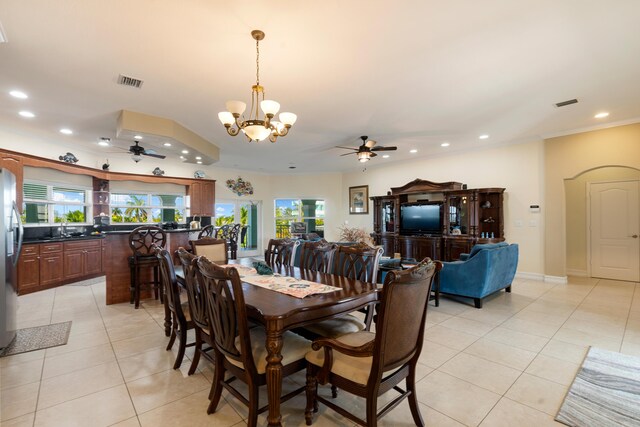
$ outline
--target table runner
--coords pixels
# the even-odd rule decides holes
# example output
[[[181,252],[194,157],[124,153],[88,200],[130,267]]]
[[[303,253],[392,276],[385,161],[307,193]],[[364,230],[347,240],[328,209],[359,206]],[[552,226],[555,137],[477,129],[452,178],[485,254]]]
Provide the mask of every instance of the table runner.
[[[299,298],[304,298],[309,295],[334,292],[341,289],[341,288],[286,276],[274,275],[250,275],[242,277],[243,282]]]
[[[241,278],[243,278],[247,276],[257,275],[257,270],[254,268],[245,266],[238,264],[223,264],[219,266],[226,268],[231,267],[235,267],[237,270]]]

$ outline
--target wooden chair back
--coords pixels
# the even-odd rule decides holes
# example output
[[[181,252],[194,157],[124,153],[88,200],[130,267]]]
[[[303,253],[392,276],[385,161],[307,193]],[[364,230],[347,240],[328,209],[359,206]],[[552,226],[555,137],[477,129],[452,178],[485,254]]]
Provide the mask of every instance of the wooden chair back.
[[[312,242],[306,242],[301,245],[300,268],[307,270],[318,271],[323,273],[327,273],[331,271],[331,266],[334,254],[336,250],[336,246],[324,240]]]
[[[241,280],[237,269],[233,267],[224,268],[211,262],[203,257],[197,259],[197,277],[206,293],[206,297],[211,328],[216,348],[223,356],[241,363],[246,371],[251,377],[255,377],[257,373],[253,357],[250,340],[248,321]],[[239,346],[235,343],[238,339]]]
[[[160,278],[162,282],[165,293],[166,303],[170,311],[174,313],[178,318],[180,322],[186,322],[185,316],[182,310],[180,299],[180,292],[171,255],[167,250],[159,246],[153,246],[153,251],[159,262]]]
[[[129,246],[133,252],[134,257],[149,257],[155,255],[154,250],[154,245],[163,249],[166,245],[166,232],[160,228],[156,226],[147,225],[138,227],[131,231],[128,237],[129,242]]]
[[[231,232],[233,227],[233,224],[224,224],[215,231],[215,233],[214,237],[218,239],[224,239],[229,240],[231,236]]]
[[[346,246],[338,245],[333,260],[333,272],[337,275],[370,283],[376,283],[377,279],[378,265],[381,256],[383,252],[383,248],[374,248],[363,243],[350,246]]]
[[[381,301],[378,308],[378,321],[376,325],[376,335],[373,353],[373,363],[368,385],[379,384],[384,372],[392,370],[403,365],[411,360],[416,363],[422,347],[428,303],[435,274],[442,268],[441,262],[427,258],[409,270],[397,270],[389,272],[386,276]]]
[[[206,294],[202,288],[197,278],[197,256],[180,247],[176,252],[182,266],[185,285],[186,288],[191,317],[196,326],[207,332],[209,331],[209,324],[208,309],[206,301]]]
[[[208,225],[201,229],[201,230],[198,235],[198,239],[201,239],[205,237],[211,237],[213,238],[215,236],[216,232],[214,225]]]
[[[202,238],[197,240],[191,240],[190,243],[194,253],[197,256],[205,256],[211,261],[218,264],[228,264],[228,246],[227,241],[223,239],[207,238]]]
[[[268,246],[265,252],[265,262],[272,268],[280,268],[283,266],[289,266],[293,265],[295,250],[297,250],[300,245],[300,240],[284,239],[270,239]]]

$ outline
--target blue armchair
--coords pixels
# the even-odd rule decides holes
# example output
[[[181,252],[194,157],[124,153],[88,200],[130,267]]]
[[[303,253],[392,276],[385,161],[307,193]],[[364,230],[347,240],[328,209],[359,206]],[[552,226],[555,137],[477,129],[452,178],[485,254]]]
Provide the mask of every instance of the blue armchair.
[[[482,300],[487,296],[503,289],[507,292],[511,292],[511,285],[516,271],[518,259],[518,245],[502,242],[495,244],[483,244],[475,245],[468,256],[461,256],[461,261],[449,262],[443,262],[443,267],[440,273],[440,282],[439,291],[443,293],[472,298],[476,308],[482,308]]]

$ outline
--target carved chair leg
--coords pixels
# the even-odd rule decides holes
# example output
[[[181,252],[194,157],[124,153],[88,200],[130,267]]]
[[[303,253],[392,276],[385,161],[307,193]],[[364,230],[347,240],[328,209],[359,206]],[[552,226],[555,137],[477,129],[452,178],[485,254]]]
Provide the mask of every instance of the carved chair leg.
[[[247,427],[256,427],[257,423],[259,396],[258,387],[253,383],[249,389],[249,413],[247,421]]]
[[[136,280],[135,273],[135,267],[131,262],[130,265],[130,304],[134,304],[135,298],[135,278]]]
[[[187,328],[186,323],[179,325],[179,342],[178,353],[174,364],[173,369],[177,369],[180,367],[185,354],[186,347],[187,341]]]
[[[410,393],[408,397],[409,404],[415,425],[419,427],[423,427],[425,425],[420,412],[418,403],[417,398],[415,386],[415,365],[410,368],[409,376],[406,379],[407,392]]]
[[[307,367],[306,397],[305,420],[308,426],[312,425],[313,419],[313,413],[318,411],[316,398],[317,392],[317,380],[316,375],[317,369],[314,365],[309,363]]]
[[[134,299],[135,309],[138,309],[140,304],[140,275],[139,266],[135,266],[134,285]]]
[[[332,398],[336,399],[338,394],[337,390],[338,390],[336,386],[332,384],[331,387]]]
[[[171,349],[176,339],[176,328],[174,327],[172,327],[170,337],[168,344],[166,348],[167,351]],[[172,322],[174,325],[176,321],[177,323],[177,319],[172,315],[173,320],[172,321]]]
[[[216,351],[215,358],[215,365],[214,378],[212,384],[212,393],[210,393],[211,401],[207,410],[207,414],[211,414],[215,412],[221,397],[222,391],[223,388],[221,384],[224,380],[225,374],[225,370],[223,360],[223,356]]]
[[[367,427],[377,427],[377,398],[374,396],[368,396],[366,399],[366,423]]]
[[[199,363],[201,353],[202,349],[202,341],[199,327],[194,327],[195,337],[195,350],[194,357],[191,364],[190,368],[187,375],[193,375],[195,372]]]

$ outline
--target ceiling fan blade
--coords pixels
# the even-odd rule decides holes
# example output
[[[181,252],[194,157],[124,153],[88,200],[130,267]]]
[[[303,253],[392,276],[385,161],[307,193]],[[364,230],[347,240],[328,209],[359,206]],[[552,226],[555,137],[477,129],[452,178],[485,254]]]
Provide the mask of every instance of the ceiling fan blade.
[[[348,153],[340,155],[340,156],[344,156],[353,154],[357,154],[357,152],[351,152],[353,153]]]
[[[397,147],[393,146],[389,146],[385,147],[381,146],[379,146],[372,148],[371,151],[393,151],[397,150]]]
[[[164,155],[155,154],[144,152],[143,152],[140,154],[147,156],[157,158],[164,159],[167,157]]]
[[[368,140],[363,144],[367,147],[371,149],[378,143],[374,140]]]
[[[369,156],[371,159],[371,157],[375,157],[378,155],[376,154],[377,153],[371,152]]]
[[[335,148],[339,148],[344,149],[354,150],[356,151],[359,149],[357,148],[349,147],[339,146],[335,146]]]

